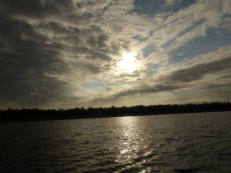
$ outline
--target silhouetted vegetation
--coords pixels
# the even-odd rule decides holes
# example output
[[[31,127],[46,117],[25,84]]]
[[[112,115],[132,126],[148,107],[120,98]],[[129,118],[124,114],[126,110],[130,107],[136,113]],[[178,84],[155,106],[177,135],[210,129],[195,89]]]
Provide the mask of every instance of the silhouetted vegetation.
[[[143,106],[143,105],[128,107],[122,106],[124,107],[114,107],[114,106],[107,108],[90,108],[86,109],[82,108],[78,108],[65,110],[64,109],[54,110],[28,109],[16,109],[0,110],[0,122],[9,121],[19,121],[44,120],[65,119],[88,118],[110,117],[119,116],[149,115],[166,114],[186,113],[203,112],[229,111],[231,110],[231,103],[220,103],[218,102],[216,103],[193,104],[177,105],[178,104],[172,105],[157,105]]]

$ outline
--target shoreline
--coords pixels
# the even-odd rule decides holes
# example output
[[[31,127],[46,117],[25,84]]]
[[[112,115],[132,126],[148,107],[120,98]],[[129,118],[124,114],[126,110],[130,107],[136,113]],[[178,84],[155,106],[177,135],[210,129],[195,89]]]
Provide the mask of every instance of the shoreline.
[[[128,107],[123,106],[123,107],[98,108],[90,108],[86,109],[82,108],[69,109],[65,110],[62,109],[58,110],[53,110],[31,109],[16,109],[0,110],[0,122],[8,122],[29,121],[33,121],[56,120],[76,119],[99,118],[115,117],[136,116],[150,116],[155,115],[172,114],[195,113],[214,112],[231,111],[231,103],[205,103],[203,104],[197,104],[175,105],[157,105],[143,106],[143,105]]]

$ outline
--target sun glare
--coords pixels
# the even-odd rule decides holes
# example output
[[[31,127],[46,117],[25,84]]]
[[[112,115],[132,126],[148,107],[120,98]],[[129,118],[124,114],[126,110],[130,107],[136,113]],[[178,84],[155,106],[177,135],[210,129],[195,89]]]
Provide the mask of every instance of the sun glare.
[[[135,54],[133,53],[124,53],[121,60],[117,63],[118,68],[123,72],[127,73],[131,73],[137,69],[137,64],[135,62]]]

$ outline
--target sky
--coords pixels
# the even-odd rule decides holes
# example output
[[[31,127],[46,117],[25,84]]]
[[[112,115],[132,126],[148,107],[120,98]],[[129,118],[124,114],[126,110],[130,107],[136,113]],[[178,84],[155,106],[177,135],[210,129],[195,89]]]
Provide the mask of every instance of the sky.
[[[102,107],[165,104],[176,104],[231,101],[231,0],[225,0],[19,0],[0,0],[0,109],[13,108],[46,108]]]

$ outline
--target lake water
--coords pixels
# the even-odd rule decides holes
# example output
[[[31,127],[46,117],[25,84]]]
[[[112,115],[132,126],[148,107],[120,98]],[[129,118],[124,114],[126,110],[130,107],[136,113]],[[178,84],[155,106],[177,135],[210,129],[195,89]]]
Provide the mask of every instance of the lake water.
[[[190,172],[212,172],[231,173],[231,112],[221,112],[219,113],[202,113],[170,115],[139,116],[87,119],[28,122],[0,123],[0,172],[39,172],[43,173],[50,172],[133,172]]]

